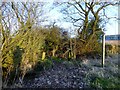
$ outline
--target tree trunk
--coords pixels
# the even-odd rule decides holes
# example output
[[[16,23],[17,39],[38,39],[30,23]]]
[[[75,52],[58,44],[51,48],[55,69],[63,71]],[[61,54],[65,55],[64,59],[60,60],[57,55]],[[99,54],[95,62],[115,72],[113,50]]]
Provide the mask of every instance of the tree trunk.
[[[56,48],[53,48],[52,53],[53,58],[54,57],[57,50],[58,50],[58,46],[54,47]]]

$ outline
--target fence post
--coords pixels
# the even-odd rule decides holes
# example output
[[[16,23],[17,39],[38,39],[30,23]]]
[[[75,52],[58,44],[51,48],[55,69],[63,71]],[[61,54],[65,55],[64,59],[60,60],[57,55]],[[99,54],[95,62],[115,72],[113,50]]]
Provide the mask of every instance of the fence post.
[[[105,34],[104,32],[102,39],[102,67],[104,67],[105,61]]]

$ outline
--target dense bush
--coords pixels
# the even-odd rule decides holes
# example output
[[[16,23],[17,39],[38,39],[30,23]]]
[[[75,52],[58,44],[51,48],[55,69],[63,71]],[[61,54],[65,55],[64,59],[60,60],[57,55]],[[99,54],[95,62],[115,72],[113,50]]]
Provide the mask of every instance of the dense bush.
[[[41,54],[41,49],[44,43],[44,37],[40,30],[28,30],[24,35],[22,32],[17,34],[17,35],[13,37],[12,36],[10,41],[5,41],[8,43],[4,43],[3,49],[2,52],[2,60],[3,76],[3,83],[4,81],[6,85],[9,80],[14,81],[14,79],[17,78],[17,79],[21,77],[23,80],[25,73],[26,75],[26,72],[30,70],[35,65],[38,60],[38,59]],[[9,79],[9,77],[13,77],[11,78]],[[17,77],[15,76],[19,76],[20,77]],[[13,74],[14,71],[14,76]],[[19,72],[19,75],[18,74]]]

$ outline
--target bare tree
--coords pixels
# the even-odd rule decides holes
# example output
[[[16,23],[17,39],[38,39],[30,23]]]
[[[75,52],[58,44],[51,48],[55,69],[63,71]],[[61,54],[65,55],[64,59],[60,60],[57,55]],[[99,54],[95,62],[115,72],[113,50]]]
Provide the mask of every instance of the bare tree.
[[[89,45],[91,41],[97,33],[101,32],[101,29],[100,28],[104,29],[103,28],[104,24],[109,20],[107,19],[113,18],[117,18],[115,17],[108,17],[106,13],[105,14],[106,7],[110,6],[114,6],[118,4],[118,2],[95,2],[94,0],[91,2],[82,2],[79,0],[73,0],[70,2],[62,3],[64,4],[64,8],[60,11],[68,17],[65,17],[66,20],[72,23],[74,23],[72,24],[76,27],[78,27],[78,30],[77,30],[79,37],[79,39],[82,43],[83,41],[84,47],[84,48],[88,48],[88,44]],[[88,33],[89,24],[92,20],[93,21],[91,29],[91,33]],[[99,28],[96,27],[100,20],[104,20],[99,24]]]

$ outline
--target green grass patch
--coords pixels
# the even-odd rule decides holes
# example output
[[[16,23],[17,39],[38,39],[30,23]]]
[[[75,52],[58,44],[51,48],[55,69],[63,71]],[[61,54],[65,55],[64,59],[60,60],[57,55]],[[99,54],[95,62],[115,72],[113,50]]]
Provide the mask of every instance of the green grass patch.
[[[94,88],[103,88],[101,89],[106,88],[120,88],[120,80],[119,82],[120,78],[115,78],[117,77],[111,78],[102,78],[98,77],[94,79],[90,84],[91,87]]]

